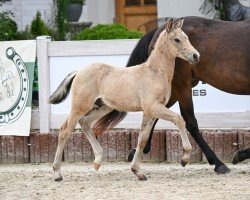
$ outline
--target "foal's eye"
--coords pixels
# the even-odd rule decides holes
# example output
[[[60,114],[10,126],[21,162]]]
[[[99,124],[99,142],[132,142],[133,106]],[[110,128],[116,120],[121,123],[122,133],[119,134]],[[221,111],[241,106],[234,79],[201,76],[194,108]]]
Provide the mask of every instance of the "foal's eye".
[[[173,39],[175,40],[175,42],[179,43],[181,41],[177,38]]]

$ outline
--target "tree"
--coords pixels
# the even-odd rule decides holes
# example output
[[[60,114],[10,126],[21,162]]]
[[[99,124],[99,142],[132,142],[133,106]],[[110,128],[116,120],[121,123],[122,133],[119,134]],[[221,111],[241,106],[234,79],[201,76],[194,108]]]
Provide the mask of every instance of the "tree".
[[[202,1],[199,9],[204,16],[209,18],[216,19],[222,19],[223,21],[224,17],[224,8],[222,6],[218,9],[220,10],[216,10],[215,6],[216,2],[216,0],[200,0]]]

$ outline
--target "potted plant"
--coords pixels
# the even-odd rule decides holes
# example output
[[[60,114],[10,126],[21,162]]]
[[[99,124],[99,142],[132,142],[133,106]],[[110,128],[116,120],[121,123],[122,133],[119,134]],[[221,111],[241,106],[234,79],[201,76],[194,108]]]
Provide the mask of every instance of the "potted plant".
[[[69,22],[77,22],[79,19],[81,15],[82,11],[82,7],[85,2],[85,0],[68,0],[68,4],[66,8],[68,18]]]

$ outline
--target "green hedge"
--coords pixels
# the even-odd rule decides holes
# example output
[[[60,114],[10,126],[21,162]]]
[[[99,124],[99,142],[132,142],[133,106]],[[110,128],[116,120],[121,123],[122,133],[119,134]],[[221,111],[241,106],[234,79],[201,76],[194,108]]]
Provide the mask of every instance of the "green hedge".
[[[73,37],[74,40],[95,40],[114,39],[130,39],[139,38],[144,34],[140,32],[135,30],[129,31],[127,28],[120,24],[99,24],[99,25],[92,27],[84,29],[83,31]]]
[[[16,22],[11,18],[13,18],[13,14],[10,12],[3,12],[1,13],[0,14],[0,41],[5,41],[14,40],[16,38],[17,32],[17,26]]]

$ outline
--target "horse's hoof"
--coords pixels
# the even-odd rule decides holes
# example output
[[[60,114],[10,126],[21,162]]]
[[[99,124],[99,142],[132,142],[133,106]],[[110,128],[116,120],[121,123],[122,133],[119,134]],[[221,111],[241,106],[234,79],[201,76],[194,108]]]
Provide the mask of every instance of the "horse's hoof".
[[[214,171],[218,174],[225,174],[230,172],[231,170],[224,164],[218,167],[215,167]]]
[[[57,183],[58,182],[63,180],[62,176],[58,177],[54,179]]]
[[[238,156],[238,152],[237,152],[233,155],[232,164],[234,164],[234,165],[240,162]]]
[[[143,181],[147,180],[147,177],[143,174],[139,174],[138,176],[137,174],[138,180]]]
[[[183,160],[181,160],[181,163],[182,167],[185,167],[188,162]]]
[[[135,148],[134,148],[130,150],[128,157],[128,162],[131,162],[133,160],[136,150]]]
[[[239,151],[238,151],[234,153],[232,161],[232,165],[233,163],[234,165],[240,162],[239,157]]]
[[[102,164],[98,164],[94,162],[93,165],[95,170],[98,171],[101,165]]]

